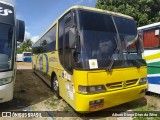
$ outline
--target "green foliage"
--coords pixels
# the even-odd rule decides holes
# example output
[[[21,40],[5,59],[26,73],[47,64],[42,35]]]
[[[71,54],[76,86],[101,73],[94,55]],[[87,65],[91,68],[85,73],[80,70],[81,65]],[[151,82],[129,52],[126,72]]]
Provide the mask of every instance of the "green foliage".
[[[54,96],[52,97],[51,98],[46,100],[45,103],[47,105],[51,105],[49,106],[53,107],[58,104],[58,103]]]
[[[160,6],[160,0],[98,0],[96,4],[96,8],[103,9],[103,10],[107,10],[115,12],[117,12],[131,16],[137,21],[137,26],[141,26],[149,24],[160,21],[160,9],[159,4]]]
[[[32,48],[32,41],[30,39],[26,39],[28,40],[25,40],[22,44],[17,47],[17,53],[19,54],[25,52],[31,52],[32,51],[31,46]]]
[[[146,112],[147,114],[147,111],[149,116],[149,111],[152,111],[150,113],[154,112],[153,113],[155,112],[153,111],[157,111],[157,105],[156,101],[153,100],[155,99],[152,99],[148,100],[148,101],[146,106],[140,106],[142,107],[138,106],[137,107],[137,108],[132,111],[138,112],[136,111],[144,111],[141,113],[145,112],[144,113]],[[134,117],[133,120],[159,120],[159,117],[150,116],[148,117],[142,117],[144,116],[140,117],[142,116],[136,116],[138,117]]]

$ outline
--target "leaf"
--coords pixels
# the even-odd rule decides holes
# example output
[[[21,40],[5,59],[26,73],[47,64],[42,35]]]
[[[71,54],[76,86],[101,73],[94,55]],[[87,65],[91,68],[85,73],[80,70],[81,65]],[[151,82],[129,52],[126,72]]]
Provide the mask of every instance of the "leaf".
[[[98,0],[96,4],[96,8],[103,9],[103,10],[107,10],[115,12],[117,12],[131,16],[137,21],[137,25],[140,26],[146,25],[149,24],[160,21],[160,9],[159,4],[160,6],[160,0]]]

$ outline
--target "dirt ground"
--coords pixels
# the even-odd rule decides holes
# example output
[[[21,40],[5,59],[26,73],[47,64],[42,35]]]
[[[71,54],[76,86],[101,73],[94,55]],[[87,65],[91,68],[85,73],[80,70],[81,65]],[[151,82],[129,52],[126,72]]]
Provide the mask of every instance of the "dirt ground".
[[[103,111],[92,113],[85,115],[80,114],[76,113],[63,99],[57,100],[54,96],[54,95],[49,86],[47,86],[37,75],[36,76],[32,70],[32,64],[30,63],[18,62],[17,65],[18,70],[17,71],[17,76],[14,91],[14,97],[12,101],[0,104],[0,111],[63,111],[60,113],[64,115],[61,116],[63,117],[53,118],[52,114],[48,113],[47,114],[51,117],[45,118],[42,119],[51,120],[56,119],[60,120],[64,118],[65,114],[69,116],[64,119],[72,120],[72,119],[77,120],[87,119],[91,119],[112,120],[110,119],[117,120],[124,120],[124,119],[128,120],[132,120],[134,118],[130,117],[111,117],[112,113],[108,111],[153,111],[157,110],[160,111],[160,95],[149,93],[143,98],[140,99],[135,101],[124,104],[118,106],[103,110]],[[0,118],[0,120],[5,120],[4,118]],[[40,120],[40,117],[36,119]],[[32,118],[35,120],[36,118]],[[108,113],[110,114],[105,114]],[[26,119],[28,118],[23,118]]]
[[[32,63],[30,62],[17,62],[17,69],[20,70],[24,70],[28,69],[31,70],[32,68]]]

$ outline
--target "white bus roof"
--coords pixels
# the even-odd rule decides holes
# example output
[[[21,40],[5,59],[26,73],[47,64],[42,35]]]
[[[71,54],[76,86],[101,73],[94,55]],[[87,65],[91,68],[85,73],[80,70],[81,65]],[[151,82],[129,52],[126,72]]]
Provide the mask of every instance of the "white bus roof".
[[[25,53],[33,53],[31,52],[22,52]]]
[[[155,23],[147,25],[140,27],[138,27],[138,30],[141,30],[154,27],[159,26],[160,26],[160,22],[156,22],[158,23]]]

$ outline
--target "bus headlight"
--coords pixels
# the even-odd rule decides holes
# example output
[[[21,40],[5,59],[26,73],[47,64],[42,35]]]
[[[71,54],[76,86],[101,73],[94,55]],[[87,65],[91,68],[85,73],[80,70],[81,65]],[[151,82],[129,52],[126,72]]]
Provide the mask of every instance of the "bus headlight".
[[[96,93],[105,92],[106,90],[105,86],[103,85],[87,86],[85,86],[79,85],[78,90],[80,93],[85,93],[83,94],[92,93]]]
[[[147,78],[141,78],[139,82],[139,85],[146,84],[147,82]]]
[[[12,78],[10,77],[8,78],[6,78],[0,79],[0,86],[3,85],[4,85],[11,82],[12,80]]]

